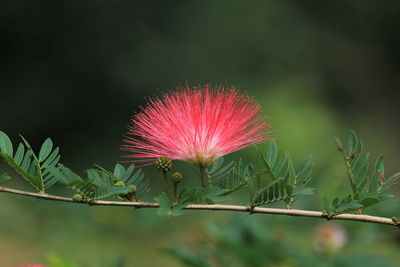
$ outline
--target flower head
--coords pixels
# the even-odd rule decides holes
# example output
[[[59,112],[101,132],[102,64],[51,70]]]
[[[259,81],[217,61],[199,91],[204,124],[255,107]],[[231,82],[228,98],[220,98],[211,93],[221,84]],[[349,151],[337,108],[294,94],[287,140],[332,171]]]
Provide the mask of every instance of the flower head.
[[[207,84],[203,87],[185,88],[180,87],[174,92],[164,94],[162,98],[149,99],[147,107],[142,108],[141,112],[132,117],[132,124],[129,129],[122,149],[131,153],[126,156],[134,161],[148,163],[159,157],[166,157],[171,159],[184,160],[199,166],[210,166],[216,158],[244,148],[270,139],[268,136],[270,125],[260,110],[260,106],[256,104],[252,98],[239,93],[235,87],[225,88],[223,86],[213,87]]]

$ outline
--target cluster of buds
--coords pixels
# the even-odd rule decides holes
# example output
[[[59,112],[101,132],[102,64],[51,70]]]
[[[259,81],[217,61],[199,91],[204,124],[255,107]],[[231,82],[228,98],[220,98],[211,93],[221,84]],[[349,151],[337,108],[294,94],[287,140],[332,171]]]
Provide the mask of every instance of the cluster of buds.
[[[127,185],[122,181],[117,181],[114,185],[114,186],[119,187],[126,187]],[[137,187],[135,185],[132,185],[128,186],[128,189],[133,193],[135,193],[137,191]]]
[[[175,172],[171,177],[172,182],[175,184],[177,184],[181,182],[182,180],[182,174],[178,172]]]
[[[160,171],[167,172],[172,169],[173,164],[171,159],[170,159],[166,157],[160,157],[156,159],[155,164],[156,166]]]
[[[173,165],[172,160],[166,157],[158,157],[155,161],[155,165],[159,170],[163,172],[164,182],[164,190],[166,194],[171,198],[169,183],[172,182],[174,186],[173,187],[173,195],[172,195],[175,202],[179,201],[178,200],[178,196],[177,191],[178,185],[182,180],[182,174],[178,172],[174,172],[170,177],[167,173],[171,170]]]

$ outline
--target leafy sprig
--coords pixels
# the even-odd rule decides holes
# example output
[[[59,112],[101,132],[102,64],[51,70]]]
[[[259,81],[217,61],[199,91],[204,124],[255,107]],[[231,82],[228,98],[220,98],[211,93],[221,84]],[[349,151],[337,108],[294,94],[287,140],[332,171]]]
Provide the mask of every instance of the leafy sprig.
[[[247,180],[254,175],[254,166],[250,163],[245,165],[240,158],[238,162],[233,161],[222,167],[223,159],[222,157],[217,159],[213,166],[209,169],[209,175],[211,178],[212,184],[221,189],[226,190],[224,194],[227,195],[237,191],[243,188],[247,185]]]
[[[111,172],[98,165],[95,166],[99,169],[92,169],[91,171],[97,172],[101,174],[106,176],[106,180],[107,179],[114,182],[114,185],[117,185],[121,187],[125,187],[135,192],[133,192],[124,196],[119,196],[123,199],[130,200],[138,200],[138,198],[144,195],[150,191],[150,183],[149,179],[145,178],[144,172],[140,169],[134,172],[135,167],[134,163],[125,169],[122,165],[117,163],[114,168],[113,172]]]
[[[137,201],[137,197],[148,191],[149,185],[148,179],[145,179],[143,173],[140,171],[133,172],[134,168],[134,164],[126,169],[118,163],[112,172],[106,170],[106,169],[99,167],[101,169],[90,169],[86,170],[87,178],[83,178],[69,169],[63,166],[58,169],[55,168],[50,171],[57,177],[60,183],[66,187],[76,192],[81,196],[83,201],[90,201],[102,199],[110,197],[117,197],[124,200]]]
[[[279,156],[278,155],[278,148],[275,141],[271,141],[268,146],[265,154],[257,147],[258,152],[264,167],[261,171],[252,176],[247,179],[250,195],[251,207],[253,207],[268,204],[279,201],[284,201],[287,208],[291,208],[299,195],[313,195],[313,189],[305,186],[311,181],[312,165],[311,156],[308,156],[300,165],[296,170],[293,161],[289,152],[286,152]]]
[[[224,164],[223,158],[219,158],[205,172],[211,186],[204,188],[185,188],[178,193],[174,194],[174,198],[164,193],[154,199],[161,205],[157,214],[177,216],[185,213],[185,208],[192,204],[214,205],[229,200],[228,195],[241,189],[248,187],[250,198],[250,208],[282,201],[289,210],[300,195],[313,195],[313,188],[307,186],[311,179],[313,163],[310,156],[306,157],[296,168],[289,152],[278,154],[278,147],[275,141],[270,141],[264,154],[258,147],[257,150],[262,163],[262,168],[256,170],[251,162],[246,164],[241,160]],[[72,199],[76,201],[90,202],[111,197],[126,201],[137,201],[149,191],[149,181],[141,170],[136,170],[133,164],[126,168],[120,164],[116,164],[112,172],[98,165],[85,171],[82,177],[60,163],[59,147],[54,148],[53,141],[49,137],[42,143],[39,153],[35,153],[26,139],[21,136],[22,140],[15,151],[11,140],[4,132],[0,131],[0,157],[28,182],[39,192],[33,195],[53,198],[45,192],[54,185],[59,185],[72,190],[76,193]],[[337,136],[335,137],[343,157],[352,193],[344,198],[337,197],[330,201],[324,198],[325,214],[329,217],[342,213],[356,212],[361,213],[367,208],[393,196],[386,192],[400,181],[400,171],[389,177],[385,176],[384,156],[379,157],[370,171],[369,154],[364,152],[362,142],[352,130],[345,147]],[[178,192],[177,185],[182,179],[181,174],[177,172],[171,181],[175,184],[175,191]],[[5,182],[11,178],[5,173],[0,175],[0,184]],[[1,187],[4,192],[23,192]],[[223,209],[225,205],[220,205],[219,209]]]
[[[399,182],[400,176],[400,171],[387,178],[385,177],[384,158],[381,154],[376,161],[371,174],[370,171],[369,153],[365,153],[362,140],[358,138],[354,131],[350,131],[346,146],[339,137],[335,136],[339,151],[341,152],[346,168],[347,175],[350,183],[352,194],[342,199],[338,197],[331,202],[329,202],[325,197],[324,204],[327,214],[337,214],[345,212],[353,212],[362,213],[365,209],[394,196],[386,193],[391,187]]]
[[[53,149],[53,143],[51,139],[47,138],[42,145],[39,152],[39,155],[37,156],[26,139],[21,136],[22,141],[19,145],[14,155],[13,150],[13,146],[11,140],[4,132],[0,131],[0,155],[5,161],[9,165],[13,168],[38,191],[42,193],[45,193],[47,189],[54,185],[57,181],[53,174],[49,172],[49,169],[56,167],[60,159],[59,148]]]

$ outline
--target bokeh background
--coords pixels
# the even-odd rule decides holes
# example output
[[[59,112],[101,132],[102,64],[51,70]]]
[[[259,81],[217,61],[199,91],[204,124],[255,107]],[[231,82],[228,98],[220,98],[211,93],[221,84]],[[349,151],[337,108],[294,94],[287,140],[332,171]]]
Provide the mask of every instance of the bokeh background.
[[[322,210],[320,195],[331,197],[350,193],[340,155],[336,149],[333,134],[345,135],[353,128],[363,139],[373,158],[382,153],[386,156],[387,172],[392,173],[399,168],[400,130],[398,122],[400,61],[398,17],[400,4],[394,1],[272,1],[43,1],[1,0],[0,5],[0,93],[0,127],[16,144],[21,132],[37,150],[46,137],[51,137],[61,149],[63,163],[78,172],[96,163],[110,169],[124,154],[118,149],[131,117],[149,96],[156,96],[187,81],[191,84],[220,83],[238,86],[242,91],[254,96],[272,118],[273,127],[281,150],[289,149],[297,161],[312,153],[315,161],[313,186],[317,188],[316,195],[305,199],[297,207]],[[42,201],[3,193],[0,197],[0,266],[42,262],[56,255],[80,266],[180,266],[187,264],[218,266],[216,258],[223,256],[227,266],[352,266],[400,266],[400,233],[390,227],[347,222],[325,227],[319,220],[228,213],[192,212],[188,215],[175,218],[158,217],[155,210],[132,210],[125,208],[92,207]],[[346,235],[343,245],[322,250],[314,249],[319,236],[331,235]],[[398,205],[392,200],[369,211],[384,216],[400,215]],[[160,192],[160,176],[151,166],[143,169],[151,177],[152,191],[146,200],[150,200]],[[254,148],[229,155],[229,159],[244,158],[249,161],[257,161]],[[178,162],[187,178],[186,185],[197,183],[193,170]],[[27,188],[9,168],[2,164],[0,169],[16,177],[7,186]],[[243,201],[239,193],[235,201]]]

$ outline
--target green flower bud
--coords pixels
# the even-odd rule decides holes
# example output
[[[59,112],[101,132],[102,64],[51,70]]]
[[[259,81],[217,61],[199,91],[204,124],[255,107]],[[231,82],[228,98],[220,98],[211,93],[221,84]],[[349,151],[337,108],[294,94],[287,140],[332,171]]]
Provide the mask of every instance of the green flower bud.
[[[135,185],[131,185],[130,187],[129,185],[129,190],[133,193],[135,193],[137,191],[137,187]]]
[[[119,181],[115,183],[114,186],[118,187],[122,187],[126,186],[124,182],[123,181]]]
[[[182,174],[178,172],[176,172],[172,175],[171,179],[173,183],[177,184],[181,182],[182,180]]]
[[[156,166],[160,171],[167,172],[172,169],[173,164],[171,159],[164,157],[160,157],[156,159],[155,164]]]
[[[78,202],[83,200],[83,197],[79,194],[74,194],[72,198],[74,200],[72,201],[77,201]]]

